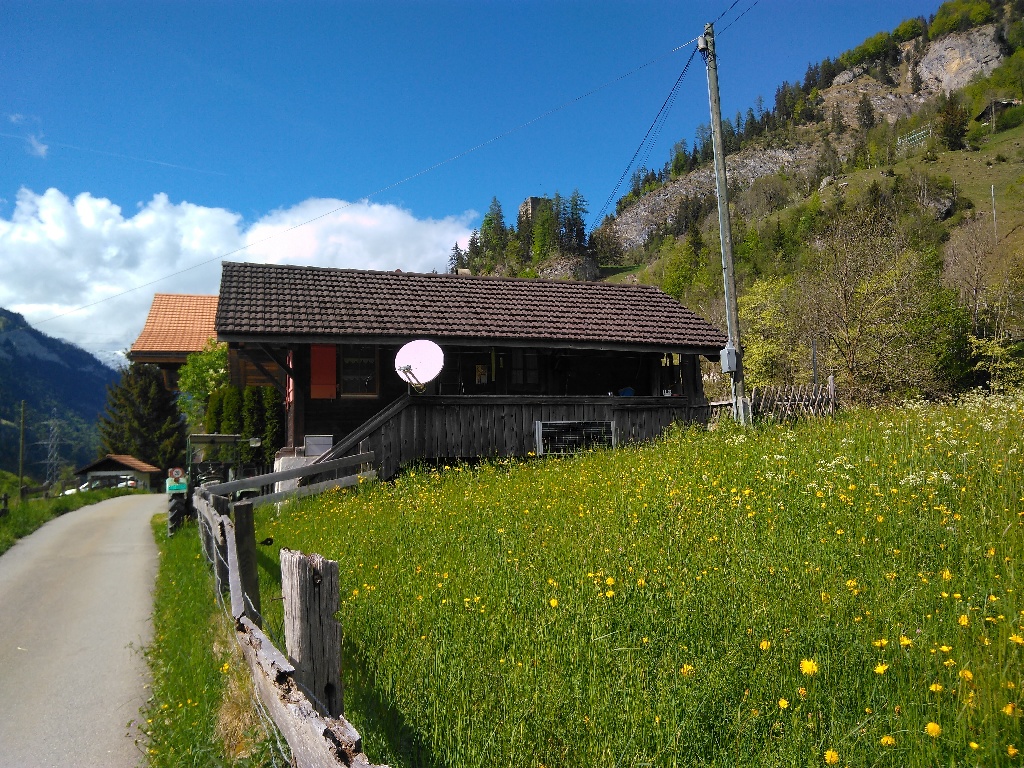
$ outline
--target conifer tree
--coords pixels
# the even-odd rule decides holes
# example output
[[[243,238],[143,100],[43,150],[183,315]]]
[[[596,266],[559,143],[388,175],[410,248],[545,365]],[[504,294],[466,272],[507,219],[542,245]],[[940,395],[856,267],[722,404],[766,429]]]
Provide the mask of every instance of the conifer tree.
[[[263,453],[262,446],[254,447],[249,445],[248,440],[252,438],[263,439],[265,428],[265,419],[263,403],[260,389],[253,386],[247,386],[243,393],[242,418],[242,428],[241,433],[244,439],[240,446],[240,452],[243,463],[252,464],[262,461]]]
[[[282,395],[275,387],[264,387],[262,391],[262,395],[264,415],[264,425],[263,442],[264,460],[267,465],[273,465],[277,450],[284,445],[284,407]]]
[[[185,442],[184,422],[177,406],[174,395],[163,386],[162,376],[157,366],[133,363],[122,370],[121,380],[108,388],[107,408],[105,415],[100,418],[101,453],[129,455],[163,469],[181,464],[184,458]]]

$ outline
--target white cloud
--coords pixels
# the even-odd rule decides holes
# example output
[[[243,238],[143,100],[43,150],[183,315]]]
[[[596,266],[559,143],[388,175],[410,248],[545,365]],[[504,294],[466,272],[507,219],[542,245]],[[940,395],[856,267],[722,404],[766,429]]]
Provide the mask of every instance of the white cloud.
[[[20,313],[46,333],[67,339],[95,353],[107,353],[128,348],[141,329],[154,292],[215,294],[219,289],[220,261],[226,254],[228,260],[408,271],[444,270],[450,248],[457,240],[465,247],[475,212],[439,219],[419,219],[400,207],[364,202],[350,203],[332,199],[310,199],[292,207],[276,210],[247,226],[239,214],[223,209],[173,202],[159,193],[130,216],[109,200],[83,193],[72,199],[54,188],[40,194],[21,188],[9,220],[0,216],[0,263],[6,278],[0,282],[0,306]]]
[[[27,139],[29,146],[29,153],[38,157],[45,158],[48,152],[49,146],[43,143],[40,138],[34,135],[29,135]]]
[[[13,114],[9,114],[8,117],[9,122],[16,125],[23,123],[25,120],[25,115],[18,113]]]

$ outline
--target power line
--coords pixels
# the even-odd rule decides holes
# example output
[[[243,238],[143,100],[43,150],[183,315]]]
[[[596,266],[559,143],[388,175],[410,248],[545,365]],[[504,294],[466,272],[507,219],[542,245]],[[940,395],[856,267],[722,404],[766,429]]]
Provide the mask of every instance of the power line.
[[[648,140],[652,134],[660,135],[660,129],[659,124],[663,124],[674,101],[679,88],[698,50],[694,48],[682,71],[672,87],[669,93],[629,162],[594,220],[591,231],[596,228],[597,222],[601,221],[604,215],[643,148],[648,145],[647,157],[654,142],[648,144]]]
[[[754,0],[751,4],[734,19],[721,30],[718,34],[719,37],[734,24],[737,22],[758,4],[759,0]],[[737,5],[734,1],[733,6]]]
[[[79,306],[36,322],[37,326],[121,297],[239,253],[351,207],[361,200],[367,200],[463,158],[561,111],[659,62],[696,41],[695,37],[690,40],[643,64],[547,111],[519,125],[461,152],[363,196],[356,201],[351,201],[257,241],[251,242],[231,251],[227,252],[90,303]]]

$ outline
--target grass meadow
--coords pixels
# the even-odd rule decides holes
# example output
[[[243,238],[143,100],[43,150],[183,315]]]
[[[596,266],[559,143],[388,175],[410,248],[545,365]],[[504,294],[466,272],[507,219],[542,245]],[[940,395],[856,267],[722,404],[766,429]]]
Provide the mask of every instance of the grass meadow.
[[[852,411],[830,420],[753,428],[679,429],[655,444],[560,458],[409,471],[392,484],[371,484],[260,512],[256,536],[286,547],[323,554],[340,562],[347,715],[361,732],[370,758],[396,766],[880,766],[1021,765],[1024,638],[1020,572],[1024,550],[1024,490],[1021,452],[1024,394],[970,396],[949,404],[910,403],[900,408]],[[265,557],[261,580],[269,630],[280,633],[279,573]]]

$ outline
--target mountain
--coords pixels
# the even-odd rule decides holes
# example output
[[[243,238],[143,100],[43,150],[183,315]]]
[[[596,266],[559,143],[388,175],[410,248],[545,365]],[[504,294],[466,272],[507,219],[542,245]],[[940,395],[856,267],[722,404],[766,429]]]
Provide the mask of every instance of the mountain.
[[[120,374],[79,347],[48,336],[33,328],[19,314],[0,308],[0,469],[17,472],[19,447],[18,431],[22,400],[26,405],[26,474],[38,478],[44,477],[50,422],[55,411],[60,437],[59,453],[63,463],[79,466],[95,458],[98,445],[97,418],[105,408],[107,386],[119,380]]]
[[[844,165],[848,165],[858,151],[858,106],[865,97],[873,110],[876,121],[910,133],[913,120],[937,98],[958,91],[976,79],[989,75],[1006,57],[997,39],[997,25],[988,24],[961,32],[954,32],[926,43],[920,36],[899,45],[896,63],[881,77],[871,61],[838,71],[830,85],[807,94],[820,118],[798,123],[750,142],[738,151],[726,154],[730,186],[748,190],[755,180],[783,173],[790,178],[802,177],[813,181],[814,189],[824,176],[817,169],[827,138]],[[708,164],[676,177],[635,198],[603,226],[627,252],[641,248],[658,229],[673,222],[681,199],[689,197],[703,198],[715,195],[714,167]],[[836,111],[849,129],[838,135],[829,129]]]

